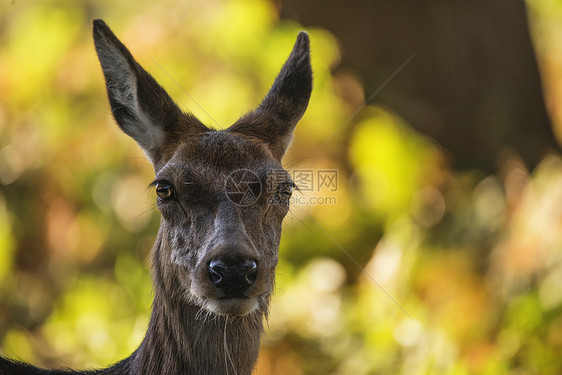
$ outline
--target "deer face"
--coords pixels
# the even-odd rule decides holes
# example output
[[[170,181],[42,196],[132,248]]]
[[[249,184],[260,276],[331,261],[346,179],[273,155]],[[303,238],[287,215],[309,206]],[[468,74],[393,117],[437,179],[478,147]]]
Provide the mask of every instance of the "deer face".
[[[166,292],[180,296],[182,301],[220,315],[246,315],[255,311],[266,312],[273,284],[281,231],[281,223],[288,210],[288,203],[293,184],[288,174],[281,168],[281,159],[289,144],[294,128],[306,110],[312,87],[308,35],[301,32],[290,55],[266,97],[255,111],[248,113],[227,129],[219,131],[209,129],[193,116],[182,112],[163,89],[134,59],[130,53],[101,20],[94,22],[94,41],[104,74],[112,112],[120,128],[137,141],[153,164],[155,171],[154,185],[162,218],[158,241],[153,259],[154,273],[178,288]]]
[[[166,245],[160,257],[170,261],[170,267],[180,280],[186,299],[193,303],[217,314],[243,315],[255,310],[266,311],[268,299],[272,289],[281,229],[281,222],[288,210],[287,195],[292,182],[287,174],[280,174],[281,166],[272,157],[264,145],[231,132],[210,132],[195,137],[179,146],[169,161],[157,172],[155,182],[158,196],[158,206],[162,214],[161,236]]]

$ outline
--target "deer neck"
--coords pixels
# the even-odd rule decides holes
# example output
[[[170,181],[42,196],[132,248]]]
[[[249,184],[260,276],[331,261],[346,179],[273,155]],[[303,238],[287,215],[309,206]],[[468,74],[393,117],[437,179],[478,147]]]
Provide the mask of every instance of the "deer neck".
[[[164,267],[170,267],[169,260],[162,257],[164,244],[160,232],[152,254],[154,287],[154,299],[152,313],[147,333],[140,347],[133,356],[131,365],[134,374],[181,374],[190,375],[217,374],[250,375],[257,359],[259,351],[260,338],[263,331],[263,314],[258,312],[242,317],[208,315],[200,307],[190,304],[181,292],[179,280],[165,271]]]

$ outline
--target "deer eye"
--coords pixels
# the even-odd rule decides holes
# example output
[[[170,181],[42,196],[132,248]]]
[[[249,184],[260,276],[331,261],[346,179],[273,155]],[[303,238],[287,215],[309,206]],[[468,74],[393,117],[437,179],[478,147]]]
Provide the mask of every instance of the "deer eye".
[[[287,182],[280,184],[278,188],[278,193],[289,196],[292,196],[293,188],[297,186],[292,182]]]
[[[174,196],[174,192],[172,187],[170,183],[166,181],[157,181],[155,185],[155,190],[157,195],[159,199],[164,201],[170,199]]]

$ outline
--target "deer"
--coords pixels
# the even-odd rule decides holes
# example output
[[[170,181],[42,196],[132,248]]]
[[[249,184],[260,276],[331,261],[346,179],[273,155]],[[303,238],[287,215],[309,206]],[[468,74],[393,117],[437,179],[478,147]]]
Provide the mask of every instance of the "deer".
[[[267,94],[255,110],[247,113],[226,129],[218,130],[205,125],[192,114],[182,111],[163,88],[133,57],[131,53],[102,20],[93,20],[93,40],[105,80],[107,94],[113,117],[121,130],[136,141],[154,168],[155,178],[152,184],[161,218],[158,233],[150,255],[151,274],[153,281],[153,299],[151,315],[146,333],[139,347],[128,357],[105,369],[80,371],[62,369],[48,370],[0,356],[0,375],[48,374],[177,375],[251,374],[256,363],[273,290],[283,220],[289,209],[290,196],[296,186],[282,165],[282,158],[290,144],[295,127],[305,113],[312,92],[312,74],[309,36],[304,30],[299,33],[293,48]],[[233,200],[243,189],[252,200]]]

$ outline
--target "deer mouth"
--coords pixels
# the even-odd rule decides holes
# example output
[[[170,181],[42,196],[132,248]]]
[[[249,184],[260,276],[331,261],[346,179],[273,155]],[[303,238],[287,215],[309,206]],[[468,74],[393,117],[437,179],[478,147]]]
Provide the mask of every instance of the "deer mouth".
[[[206,308],[217,315],[240,316],[244,316],[256,311],[259,307],[258,298],[254,296],[252,297],[224,297],[206,300]]]

